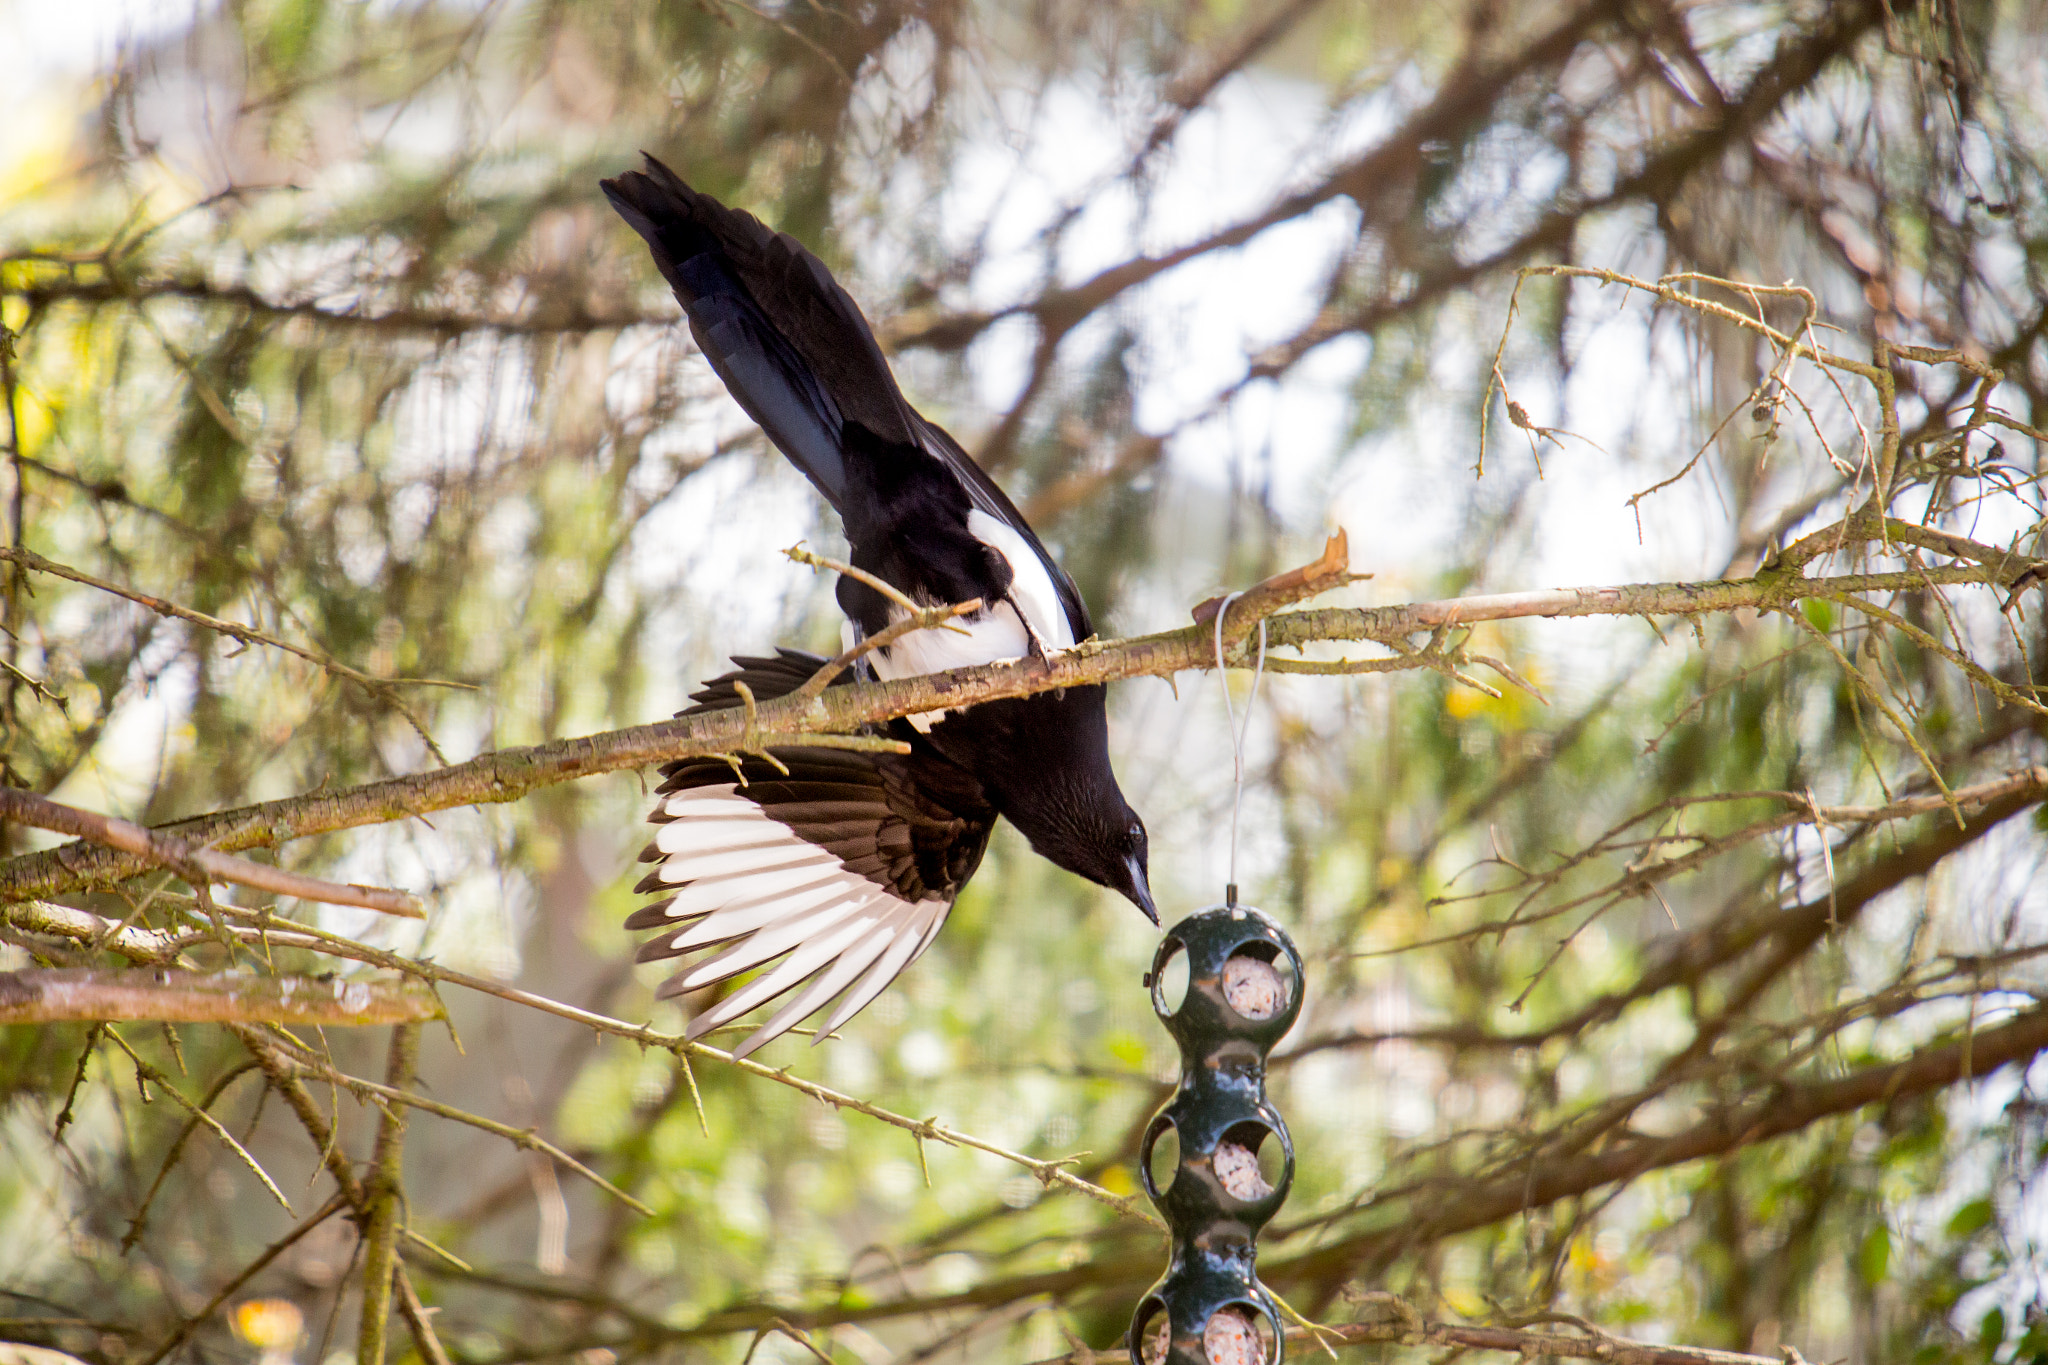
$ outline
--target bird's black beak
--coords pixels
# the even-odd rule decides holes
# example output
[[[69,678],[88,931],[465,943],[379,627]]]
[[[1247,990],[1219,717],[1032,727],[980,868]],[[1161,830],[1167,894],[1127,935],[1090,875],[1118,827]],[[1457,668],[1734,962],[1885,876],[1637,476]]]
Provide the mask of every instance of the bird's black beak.
[[[1129,886],[1125,893],[1156,927],[1160,922],[1150,889],[1145,860],[1139,855],[1133,854],[1127,857],[1127,866],[1129,874]]]

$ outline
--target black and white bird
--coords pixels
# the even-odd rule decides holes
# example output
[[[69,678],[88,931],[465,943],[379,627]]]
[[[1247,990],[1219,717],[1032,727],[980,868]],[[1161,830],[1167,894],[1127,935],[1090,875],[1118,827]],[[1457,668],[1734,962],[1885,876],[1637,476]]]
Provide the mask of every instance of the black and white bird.
[[[986,849],[998,816],[1009,819],[1046,859],[1126,896],[1157,923],[1148,882],[1147,831],[1120,791],[1109,760],[1103,688],[1086,686],[893,721],[887,731],[911,746],[907,756],[804,747],[773,748],[775,761],[690,758],[667,766],[641,891],[666,895],[629,918],[628,927],[663,931],[640,950],[644,961],[714,949],[663,984],[668,997],[765,969],[691,1021],[693,1039],[795,989],[799,990],[737,1048],[743,1056],[839,998],[816,1035],[823,1038],[858,1012],[929,946]],[[891,678],[1062,650],[1094,633],[1080,594],[1006,495],[949,435],[906,402],[862,313],[818,258],[794,240],[692,188],[651,156],[645,168],[601,183],[614,208],[644,239],[683,307],[697,343],[736,400],[841,515],[853,564],[925,606],[983,602],[954,629],[918,629],[864,655],[855,667],[865,676]],[[783,649],[773,657],[745,657],[693,698],[693,712],[740,706],[739,682],[762,702],[798,689],[826,660]],[[907,610],[867,584],[843,574],[836,587],[850,639],[863,639],[907,618]]]

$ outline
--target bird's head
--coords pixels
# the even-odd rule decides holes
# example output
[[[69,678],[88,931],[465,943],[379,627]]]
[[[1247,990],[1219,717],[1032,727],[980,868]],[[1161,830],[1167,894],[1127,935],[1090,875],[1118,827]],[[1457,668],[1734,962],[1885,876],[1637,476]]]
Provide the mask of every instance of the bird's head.
[[[1149,884],[1148,835],[1142,820],[1125,800],[1111,775],[1104,782],[1066,791],[1053,799],[1014,801],[1005,812],[1041,856],[1076,874],[1125,896],[1156,925],[1160,922]]]
[[[1155,926],[1159,924],[1159,917],[1149,886],[1148,836],[1145,827],[1135,812],[1126,805],[1124,810],[1129,819],[1118,844],[1119,855],[1109,876],[1095,878],[1102,884],[1121,893],[1133,902]]]
[[[1030,697],[987,702],[932,727],[928,741],[979,776],[994,806],[1027,838],[1036,852],[1057,865],[1127,897],[1156,925],[1158,917],[1149,884],[1148,843],[1145,825],[1123,796],[1110,762],[1103,688],[1093,684]],[[1007,755],[1001,765],[988,762],[992,753]]]

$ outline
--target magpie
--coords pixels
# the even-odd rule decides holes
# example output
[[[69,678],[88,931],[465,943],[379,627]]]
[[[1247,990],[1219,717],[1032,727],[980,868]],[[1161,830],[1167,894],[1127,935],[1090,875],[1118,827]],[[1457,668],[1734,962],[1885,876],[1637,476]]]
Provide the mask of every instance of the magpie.
[[[792,746],[745,758],[697,757],[666,765],[640,892],[665,894],[629,918],[628,928],[662,930],[639,951],[642,962],[718,949],[687,964],[660,989],[672,997],[766,968],[691,1020],[692,1039],[802,987],[736,1049],[742,1057],[839,998],[813,1044],[854,1016],[930,945],[986,850],[998,817],[1006,818],[1051,862],[1125,895],[1155,923],[1145,827],[1123,796],[1109,761],[1104,688],[1092,685],[914,715],[876,729],[908,743],[907,755]],[[840,514],[854,566],[923,606],[983,603],[951,628],[914,629],[856,661],[858,676],[887,679],[1062,650],[1094,634],[1080,593],[1005,493],[952,438],[907,403],[862,312],[818,258],[794,240],[698,191],[650,155],[644,169],[600,182],[612,206],[644,240],[684,309],[695,341],[738,403]],[[694,696],[688,714],[743,705],[741,684],[760,702],[793,692],[828,661],[784,648],[772,656],[744,657]],[[849,646],[908,618],[908,610],[866,581],[841,574],[835,589]]]

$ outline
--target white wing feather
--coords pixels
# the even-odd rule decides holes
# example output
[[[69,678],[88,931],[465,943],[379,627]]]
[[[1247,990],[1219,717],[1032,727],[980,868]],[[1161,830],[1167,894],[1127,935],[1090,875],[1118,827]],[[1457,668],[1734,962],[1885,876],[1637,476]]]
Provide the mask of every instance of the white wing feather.
[[[669,819],[655,836],[659,881],[680,887],[662,913],[677,921],[696,921],[672,931],[666,946],[673,953],[724,944],[724,949],[693,963],[663,987],[664,995],[686,992],[784,958],[692,1021],[687,1034],[693,1040],[811,979],[736,1051],[746,1056],[847,990],[821,1037],[853,1016],[928,946],[951,907],[943,898],[907,902],[887,888],[847,868],[839,858],[770,817],[732,785],[692,789],[671,795],[656,809]]]
[[[1004,558],[1013,572],[1007,600],[985,606],[981,612],[954,622],[955,629],[935,628],[912,631],[868,657],[875,676],[886,680],[975,666],[1025,656],[1035,640],[1047,652],[1070,648],[1075,642],[1073,630],[1045,564],[1020,533],[1003,521],[977,508],[967,514],[969,532]],[[906,717],[923,733],[948,713],[944,708]],[[846,648],[853,644],[853,628],[850,622],[841,631]],[[892,624],[908,614],[900,607],[890,609]]]
[[[675,935],[669,946],[678,953],[725,942],[775,926],[793,915],[815,910],[860,888],[849,885],[848,875],[842,870],[817,885],[794,892],[760,897],[751,904],[735,903],[705,916],[689,929]]]

